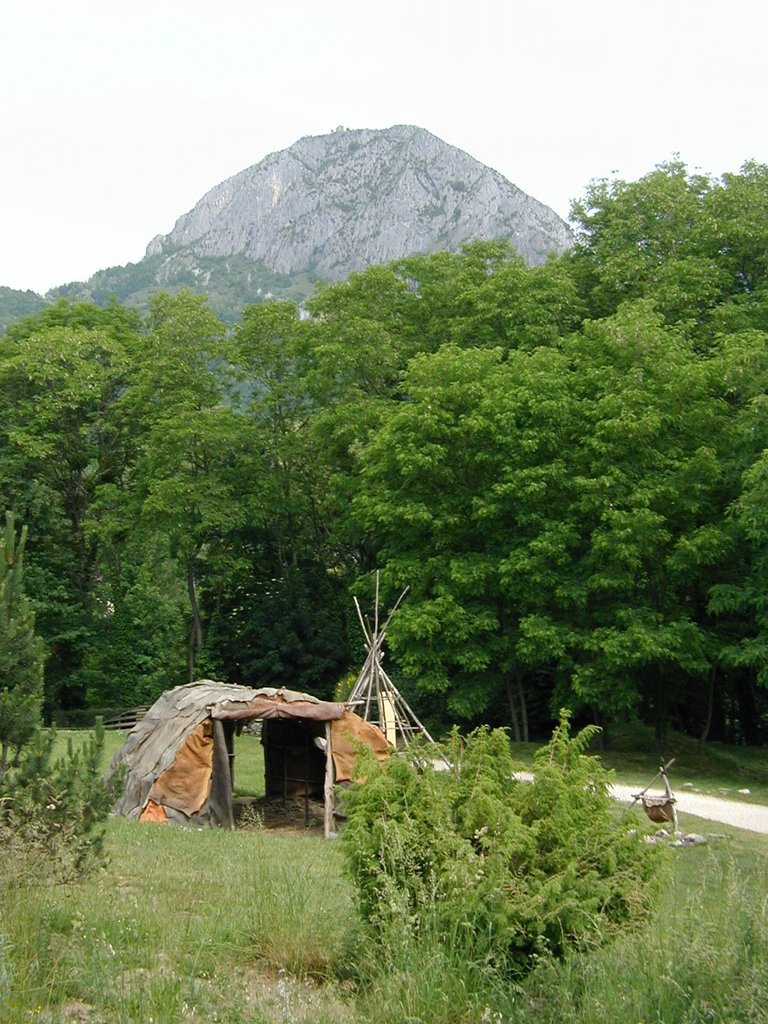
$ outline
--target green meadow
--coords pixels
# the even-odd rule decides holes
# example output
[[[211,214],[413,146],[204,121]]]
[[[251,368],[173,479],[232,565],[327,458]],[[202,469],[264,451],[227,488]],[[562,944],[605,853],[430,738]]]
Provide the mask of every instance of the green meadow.
[[[768,848],[767,838],[686,817],[682,827],[714,836],[706,845],[671,850],[672,866],[657,913],[639,928],[595,949],[584,949],[562,962],[542,960],[523,983],[493,977],[479,964],[456,964],[436,942],[384,953],[363,940],[341,846],[298,828],[288,831],[265,830],[256,819],[234,832],[170,828],[111,818],[107,825],[106,864],[74,884],[13,883],[8,859],[1,861],[2,915],[0,922],[0,1020],[5,1024],[129,1024],[176,1024],[180,1022],[348,1024],[528,1024],[698,1024],[754,1022],[768,1020]],[[238,740],[236,772],[239,792],[258,793],[260,747],[256,736]],[[114,751],[122,737],[111,734],[107,742]],[[727,782],[711,770],[706,783]]]

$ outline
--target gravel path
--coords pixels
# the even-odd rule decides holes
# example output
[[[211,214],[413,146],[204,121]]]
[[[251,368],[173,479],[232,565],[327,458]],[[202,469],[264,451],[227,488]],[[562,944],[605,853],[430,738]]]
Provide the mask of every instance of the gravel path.
[[[676,790],[675,795],[677,811],[699,817],[711,821],[719,822],[757,833],[768,834],[768,807]],[[622,785],[615,785],[611,787],[611,796],[620,801],[630,803],[636,793],[641,790],[642,786],[633,787]],[[653,795],[661,795],[663,791],[654,790]]]
[[[678,812],[693,815],[709,821],[714,821],[757,833],[768,834],[768,806],[751,804],[683,791],[674,793]],[[613,798],[629,805],[636,794],[642,790],[642,785],[630,786],[616,784],[609,789]],[[524,781],[531,781],[533,777],[530,772],[518,772],[515,776]],[[654,789],[649,795],[663,795],[663,790]]]

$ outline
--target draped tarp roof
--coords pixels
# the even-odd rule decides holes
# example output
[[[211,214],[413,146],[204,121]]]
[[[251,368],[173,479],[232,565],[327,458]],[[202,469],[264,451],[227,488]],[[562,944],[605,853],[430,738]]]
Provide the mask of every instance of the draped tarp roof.
[[[203,680],[166,691],[130,733],[125,743],[112,760],[108,775],[123,766],[125,771],[123,791],[113,810],[116,814],[135,817],[156,803],[188,817],[209,811],[216,820],[218,813],[217,804],[230,797],[211,791],[211,778],[216,778],[214,733],[219,726],[211,727],[215,722],[263,719],[296,719],[331,723],[331,749],[337,782],[351,779],[358,742],[371,747],[379,759],[385,759],[392,749],[381,731],[358,717],[343,704],[323,701],[311,695],[282,688],[253,688],[209,680]],[[223,749],[218,756],[227,757]]]

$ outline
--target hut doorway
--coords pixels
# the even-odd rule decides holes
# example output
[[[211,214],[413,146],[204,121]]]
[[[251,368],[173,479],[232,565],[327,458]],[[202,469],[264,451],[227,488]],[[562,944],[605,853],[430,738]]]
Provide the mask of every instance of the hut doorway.
[[[222,721],[231,776],[234,821],[241,826],[253,822],[268,828],[323,827],[325,790],[327,782],[327,743],[325,722],[296,719],[268,719],[249,723],[243,728],[243,722]]]

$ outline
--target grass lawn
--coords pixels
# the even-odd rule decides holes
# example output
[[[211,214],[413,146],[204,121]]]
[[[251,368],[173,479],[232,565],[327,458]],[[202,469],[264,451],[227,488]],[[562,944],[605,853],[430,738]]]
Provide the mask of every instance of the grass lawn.
[[[356,915],[339,844],[299,834],[167,828],[113,818],[108,825],[108,864],[75,886],[30,887],[4,895],[1,929],[6,950],[4,1024],[38,1021],[52,1024],[220,1022],[233,1024],[269,1024],[275,1022],[404,1024],[409,977],[381,979],[389,1006],[377,1001],[375,991],[354,986],[355,957],[367,952],[356,944]],[[577,1024],[628,1024],[759,1021],[768,1009],[764,978],[768,969],[768,845],[761,838],[722,828],[731,837],[712,845],[675,851],[673,868],[659,914],[640,931],[559,965],[544,963],[523,986],[472,994],[477,1013],[452,1017],[436,990],[433,1022],[573,1022]],[[413,979],[423,1000],[424,978],[413,964]],[[692,1004],[711,1006],[707,1013],[686,1016]]]
[[[747,803],[768,804],[768,752],[749,751],[745,749],[732,754],[726,752],[712,751],[702,757],[697,754],[678,755],[668,774],[673,790],[679,792],[689,791]],[[650,783],[658,770],[658,764],[654,762],[645,775],[641,774],[643,763],[639,756],[609,755],[604,756],[604,763],[615,771],[616,782],[635,785],[639,782],[644,786]],[[653,788],[661,790],[661,784],[658,779]]]
[[[768,840],[718,824],[722,838],[707,845],[670,851],[671,867],[658,913],[639,930],[557,964],[544,959],[524,983],[504,982],[476,989],[477,972],[442,974],[439,948],[420,963],[391,965],[375,973],[376,952],[362,943],[351,884],[345,877],[342,846],[300,832],[285,834],[254,828],[233,832],[162,827],[113,818],[107,825],[107,864],[75,885],[3,887],[0,922],[0,1021],[4,1024],[177,1024],[188,1021],[233,1024],[363,1024],[754,1024],[768,1019]],[[260,782],[259,739],[244,735],[236,746],[238,786],[257,793]],[[741,751],[711,759],[706,776],[690,775],[695,786],[717,792],[735,763],[759,774],[760,767]],[[654,756],[622,758],[613,754],[620,776],[634,783],[649,781],[657,766]],[[107,733],[109,756],[124,737]],[[59,743],[80,742],[83,734],[60,734]]]
[[[107,867],[78,884],[26,890],[19,901],[6,902],[1,927],[11,948],[14,985],[0,1018],[6,1024],[31,1020],[128,1022],[239,1021],[283,1020],[287,996],[313,1004],[315,993],[322,988],[324,1002],[335,1002],[334,985],[319,985],[331,976],[350,926],[350,893],[342,878],[338,846],[304,836],[284,836],[253,831],[193,830],[145,825],[117,818],[108,823]]]

